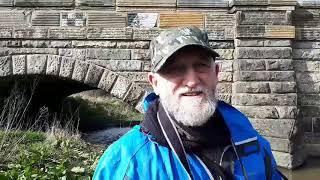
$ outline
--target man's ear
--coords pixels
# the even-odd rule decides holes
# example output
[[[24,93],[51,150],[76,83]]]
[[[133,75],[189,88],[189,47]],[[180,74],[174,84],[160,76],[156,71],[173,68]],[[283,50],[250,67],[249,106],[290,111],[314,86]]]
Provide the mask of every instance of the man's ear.
[[[155,73],[151,72],[149,72],[148,75],[148,81],[151,86],[152,86],[155,93],[155,94],[159,95],[158,91],[158,87],[157,84],[158,86],[157,82],[158,84],[157,79],[157,75]]]

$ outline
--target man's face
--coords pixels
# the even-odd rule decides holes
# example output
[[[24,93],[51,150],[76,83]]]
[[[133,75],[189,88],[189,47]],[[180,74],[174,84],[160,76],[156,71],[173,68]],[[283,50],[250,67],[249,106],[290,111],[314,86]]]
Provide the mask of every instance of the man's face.
[[[158,94],[163,105],[170,114],[174,116],[177,121],[187,126],[200,126],[204,124],[214,112],[216,107],[217,101],[215,94],[216,85],[218,81],[217,77],[219,69],[213,60],[213,59],[205,50],[198,48],[193,47],[182,49],[171,58],[167,60],[166,64],[156,73],[149,73],[148,79],[157,94]]]

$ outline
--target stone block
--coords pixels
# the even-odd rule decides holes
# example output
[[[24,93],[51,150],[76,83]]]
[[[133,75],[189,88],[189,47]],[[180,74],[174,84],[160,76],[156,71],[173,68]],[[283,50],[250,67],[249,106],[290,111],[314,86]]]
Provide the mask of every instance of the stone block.
[[[48,35],[50,39],[85,39],[87,35],[87,31],[86,28],[68,28],[64,27],[66,28],[53,28],[49,29],[49,35]]]
[[[6,7],[13,6],[13,1],[11,0],[1,0],[0,3],[1,8],[2,7]]]
[[[235,39],[236,48],[237,47],[263,47],[264,45],[264,40],[262,39]]]
[[[72,48],[74,49],[59,49],[59,55],[62,56],[71,57],[77,60],[81,60],[82,61],[86,59],[86,49],[78,49]]]
[[[306,8],[309,8],[307,7],[311,8],[320,7],[320,2],[317,0],[298,0],[299,6]]]
[[[86,25],[86,14],[85,16],[84,12],[76,11],[69,11],[67,12],[62,12],[61,15],[61,26],[64,27],[81,27]]]
[[[90,59],[95,59],[104,60],[102,59],[108,60],[112,59],[113,60],[126,60],[131,59],[130,54],[131,53],[130,50],[118,49],[96,49],[90,48],[88,49],[87,50],[87,58]]]
[[[47,63],[46,74],[48,75],[52,75],[56,76],[59,75],[60,68],[61,58],[60,56],[54,55],[48,55],[47,59]]]
[[[96,47],[107,48],[115,48],[117,43],[116,41],[82,41],[74,40],[76,41],[72,41],[72,46],[75,47],[93,47],[98,48]]]
[[[228,1],[220,1],[204,0],[177,0],[177,7],[182,7],[195,8],[195,7],[199,8],[203,8],[207,7],[211,8],[216,7],[228,7]]]
[[[293,64],[291,59],[285,59],[277,60],[273,59],[269,59],[267,60],[266,61],[266,70],[280,71],[284,71],[293,70]]]
[[[233,41],[221,41],[223,42],[219,41],[210,41],[209,44],[212,49],[234,49],[234,45]]]
[[[99,88],[107,92],[111,92],[110,91],[118,76],[118,74],[106,69],[105,69],[104,73],[103,73],[99,83],[98,85],[98,89]]]
[[[217,93],[227,93],[231,94],[232,92],[232,84],[230,83],[218,83],[216,89]]]
[[[233,78],[232,76],[232,72],[219,72],[218,78],[219,82],[232,82]]]
[[[294,74],[296,74],[292,71],[238,71],[234,73],[234,81],[294,81]]]
[[[276,109],[278,113],[279,118],[278,116],[278,118],[283,119],[296,119],[297,117],[298,111],[297,106],[275,106]]]
[[[320,20],[319,15],[319,9],[301,9],[299,8],[294,11],[292,19],[293,19],[293,22],[296,27],[319,27],[319,24],[318,24]]]
[[[253,71],[266,70],[266,64],[264,59],[255,59],[257,60],[249,59],[239,59],[234,61],[235,70]]]
[[[233,99],[233,103],[234,105],[251,106],[277,106],[292,106],[296,105],[297,101],[297,95],[293,93],[291,94],[234,94],[232,98]]]
[[[151,62],[149,61],[145,61],[144,63],[143,61],[143,66],[142,70],[145,71],[151,71]]]
[[[299,97],[299,104],[305,106],[320,106],[320,95],[318,94],[301,94]]]
[[[308,94],[320,93],[320,84],[318,83],[314,83],[310,82],[312,83],[308,82],[310,83],[306,82],[308,83],[301,82],[297,82],[297,84],[298,92]]]
[[[90,60],[89,62],[102,66],[113,71],[141,71],[142,69],[142,61],[134,60],[98,60]]]
[[[4,57],[0,57],[0,76],[2,77],[7,76],[12,74],[12,60],[10,56],[6,56]]]
[[[291,40],[280,40],[282,39],[272,40],[267,39],[265,40],[264,41],[264,46],[267,47],[291,47]]]
[[[203,28],[204,26],[204,15],[201,13],[160,13],[159,20],[159,27],[162,28],[178,27],[189,26],[197,26],[195,27]]]
[[[1,40],[0,43],[0,47],[21,47],[22,44],[20,40]]]
[[[31,39],[47,39],[48,35],[48,30],[44,28],[15,28],[13,32],[13,38]]]
[[[320,107],[318,106],[300,106],[301,110],[302,109],[301,113],[302,117],[320,117]]]
[[[129,0],[117,0],[116,3],[117,6],[125,6],[142,7],[176,7],[176,0],[172,1],[173,0],[160,0],[156,1],[152,0],[137,0],[133,1]]]
[[[57,49],[53,48],[8,48],[9,53],[12,54],[54,54],[52,55],[57,54]]]
[[[219,71],[222,72],[232,72],[233,70],[233,62],[231,61],[218,60],[214,61],[219,65]]]
[[[293,130],[295,126],[295,121],[292,119],[251,119],[251,122],[253,126],[261,135],[270,137],[283,138],[288,139],[292,137]]]
[[[320,49],[294,49],[293,52],[292,58],[295,59],[302,59],[319,60],[320,58],[319,58],[320,56]]]
[[[124,98],[124,101],[131,105],[136,105],[140,99],[145,93],[146,91],[136,84],[134,83],[132,83],[127,93]]]
[[[132,39],[132,29],[130,28],[88,28],[87,35],[87,39],[118,39],[116,40],[123,39]]]
[[[12,56],[12,63],[13,71],[13,75],[19,75],[26,74],[26,55],[16,55]]]
[[[71,77],[73,73],[75,61],[75,59],[68,57],[62,57],[61,60],[60,70],[59,75],[60,77],[71,78]]]
[[[256,107],[248,106],[237,106],[236,108],[242,112],[243,113],[250,118],[254,118],[269,119],[278,119],[279,117],[279,115],[276,108],[272,106],[254,106]]]
[[[320,82],[320,72],[297,72],[296,75],[296,79],[298,83],[309,83],[310,85],[315,83],[316,82]]]
[[[305,156],[302,154],[294,155],[287,153],[275,151],[272,152],[276,160],[278,166],[283,167],[287,169],[292,169],[297,167],[304,163]]]
[[[59,48],[71,48],[72,46],[72,42],[70,41],[61,41],[57,40],[59,41],[50,41],[50,45],[49,45],[50,47]]]
[[[13,34],[12,36],[13,32],[12,33],[13,29],[10,27],[0,27],[0,38],[12,38]]]
[[[286,38],[286,39],[291,38],[295,38],[295,27],[293,26],[272,25],[262,25],[258,26],[244,25],[238,25],[236,29],[236,37],[239,38]]]
[[[229,94],[218,94],[218,99],[227,103],[231,104],[231,95]]]
[[[238,17],[239,15],[239,22],[238,20],[239,25],[289,25],[290,23],[286,17],[286,12],[284,11],[239,11],[237,15]]]
[[[88,68],[88,71],[84,81],[84,83],[89,85],[93,87],[97,87],[99,83],[99,79],[100,80],[105,69],[102,67],[95,65],[91,63],[90,64]]]
[[[271,5],[275,5],[290,6],[296,6],[297,4],[297,0],[279,0],[281,1],[277,0],[268,0],[268,4]]]
[[[294,82],[270,82],[269,84],[271,91],[271,93],[280,93],[278,94],[285,93],[293,93],[297,92],[296,83]]]
[[[229,3],[230,1],[229,5],[230,7],[235,6],[247,6],[260,5],[258,6],[268,5],[268,0],[230,0]]]
[[[270,89],[269,84],[268,82],[237,82],[233,83],[233,92],[238,93],[270,93]]]
[[[218,26],[225,27],[233,27],[235,24],[235,16],[234,14],[220,13],[207,13],[206,16],[205,21],[205,25],[206,29],[214,28]]]
[[[157,23],[159,15],[159,13],[128,13],[127,19],[128,19],[127,23],[129,27],[140,28],[152,28],[157,27]]]
[[[221,59],[230,60],[234,59],[234,49],[215,49],[215,51],[221,56],[216,58],[218,59]]]
[[[304,72],[308,72],[306,71],[313,72],[319,72],[320,70],[320,61],[310,61],[300,60],[296,60],[294,61],[293,62],[294,69],[295,71]]]
[[[22,40],[21,45],[23,46],[21,47],[32,48],[45,48],[49,47],[49,43],[51,42],[44,40]]]
[[[10,11],[2,10],[0,14],[0,26],[21,26],[28,26],[28,13],[24,14],[26,12],[22,11],[16,11],[18,10]]]
[[[27,74],[44,74],[46,71],[46,67],[47,55],[42,55],[39,54],[35,55],[27,55]]]
[[[118,77],[114,85],[111,90],[110,94],[120,99],[124,98],[125,95],[129,89],[130,85],[131,85],[131,81],[128,79],[122,76],[118,76]]]
[[[31,7],[37,7],[41,6],[46,7],[50,6],[51,7],[60,7],[58,6],[62,7],[71,6],[73,5],[73,0],[15,0],[14,2],[14,6]]]
[[[259,26],[240,25],[236,27],[236,37],[239,38],[264,38],[266,32],[265,27],[266,26]]]
[[[304,41],[295,41],[292,45],[292,47],[295,49],[293,50],[298,49],[320,49],[320,42]]]
[[[150,53],[149,49],[132,49],[131,52],[131,59],[144,60],[150,60],[151,56],[150,58]]]
[[[291,57],[291,51],[292,51],[290,47],[240,47],[236,49],[235,53],[235,57],[239,59],[290,59]]]
[[[109,28],[113,27],[116,28],[126,27],[126,23],[127,19],[126,14],[122,13],[104,12],[100,12],[96,11],[98,12],[88,12],[87,15],[87,25],[90,26],[105,26]]]
[[[148,82],[147,76],[148,72],[119,72],[120,75],[125,77],[129,79],[133,82]]]
[[[305,133],[312,133],[313,131],[312,122],[312,118],[310,117],[305,117],[297,120],[299,120],[299,122],[301,122],[303,130]]]
[[[290,140],[281,138],[267,137],[265,137],[269,142],[271,146],[272,150],[278,151],[285,152],[289,153],[292,152],[293,148],[293,144]]]
[[[125,49],[149,49],[150,42],[148,41],[129,41],[131,42],[125,41],[119,41],[116,43],[116,47],[118,48]]]
[[[212,28],[205,30],[207,31],[209,40],[234,40],[234,28],[228,27],[214,27],[216,28]]]
[[[296,28],[296,40],[320,40],[320,28]]]
[[[133,39],[136,40],[151,40],[160,34],[161,30],[159,29],[133,29]]]
[[[313,132],[315,133],[319,133],[320,131],[320,117],[316,117],[318,118],[313,118]]]
[[[78,6],[90,6],[94,7],[109,6],[114,6],[115,4],[115,0],[75,0],[75,5]]]
[[[89,64],[86,62],[77,60],[75,63],[74,70],[73,69],[72,79],[80,82],[83,82],[86,76],[88,69]]]
[[[32,13],[31,20],[31,25],[34,26],[60,26],[60,12],[44,11],[34,11],[36,12]]]

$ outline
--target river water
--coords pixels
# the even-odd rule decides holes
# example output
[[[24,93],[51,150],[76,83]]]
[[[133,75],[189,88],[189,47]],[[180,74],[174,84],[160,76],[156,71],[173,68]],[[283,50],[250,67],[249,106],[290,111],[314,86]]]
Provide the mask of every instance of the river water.
[[[316,158],[308,158],[304,164],[300,167],[294,170],[288,170],[280,167],[280,171],[290,180],[320,180],[320,157]],[[83,134],[83,139],[84,139],[89,142],[96,144],[102,144],[106,145],[111,143],[116,140],[130,129],[131,128],[107,128],[109,129],[92,132],[85,134]]]

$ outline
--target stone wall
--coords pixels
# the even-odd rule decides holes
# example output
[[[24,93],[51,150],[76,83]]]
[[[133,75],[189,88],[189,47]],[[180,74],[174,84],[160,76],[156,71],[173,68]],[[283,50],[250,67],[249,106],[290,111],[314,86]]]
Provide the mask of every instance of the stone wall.
[[[52,75],[75,80],[102,89],[119,98],[135,106],[137,101],[142,99],[143,89],[148,90],[146,75],[150,68],[150,55],[148,51],[150,40],[162,30],[171,27],[193,25],[205,29],[209,35],[210,44],[221,56],[217,61],[221,69],[218,88],[219,98],[237,107],[248,116],[257,130],[269,140],[279,165],[288,168],[296,167],[302,163],[307,154],[320,155],[320,139],[318,138],[320,130],[320,72],[320,22],[319,17],[320,3],[316,0],[154,0],[0,0],[0,76],[35,74]]]

